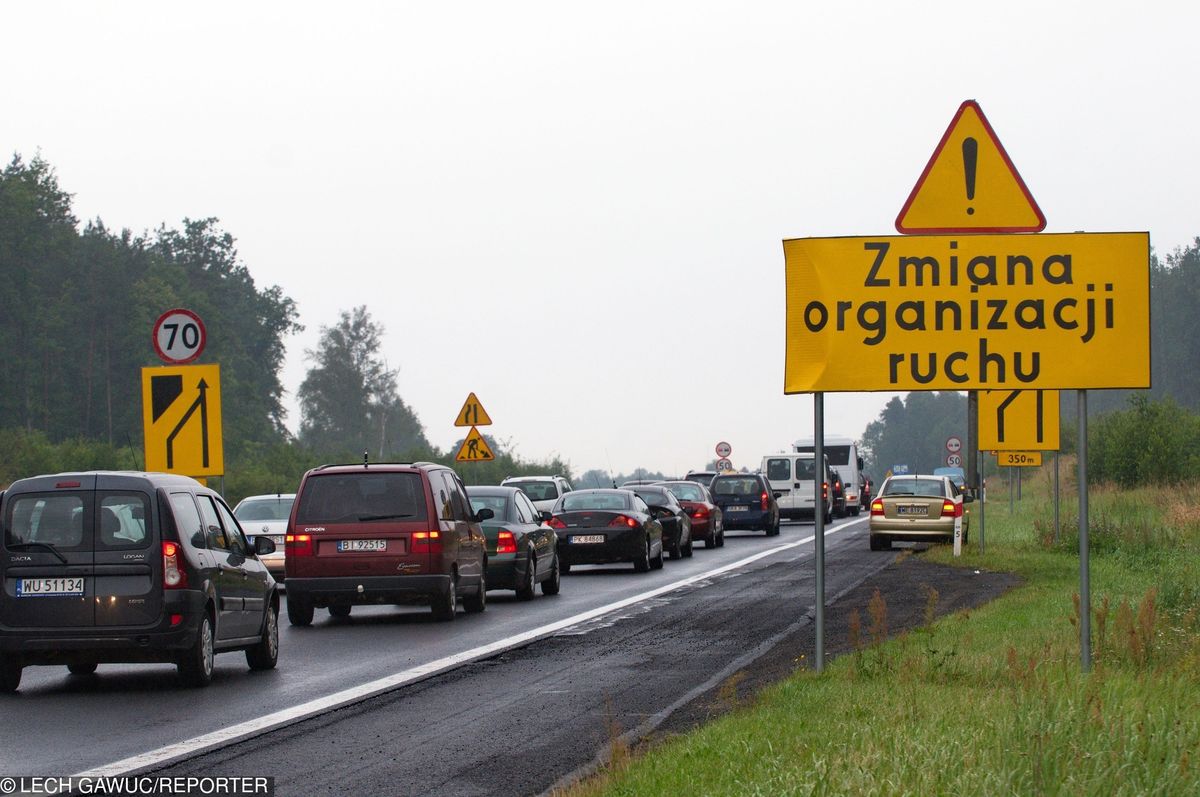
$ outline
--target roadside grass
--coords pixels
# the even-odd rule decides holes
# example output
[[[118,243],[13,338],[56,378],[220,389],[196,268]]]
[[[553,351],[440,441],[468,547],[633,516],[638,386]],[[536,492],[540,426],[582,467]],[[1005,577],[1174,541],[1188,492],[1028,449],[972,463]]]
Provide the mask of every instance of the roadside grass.
[[[803,670],[759,695],[752,703],[690,733],[659,741],[637,755],[622,750],[611,766],[565,791],[570,795],[723,794],[737,795],[942,794],[1200,795],[1200,488],[1122,490],[1101,486],[1090,491],[1093,673],[1080,673],[1076,496],[1070,463],[1063,458],[1060,538],[1054,544],[1051,470],[1047,467],[1026,482],[1023,499],[1011,516],[1004,487],[990,489],[986,521],[987,555],[978,555],[977,527],[963,556],[955,561],[947,545],[923,554],[930,560],[965,567],[1020,573],[1026,584],[986,606],[933,620],[938,595],[925,586],[926,626],[886,641],[887,606],[879,595],[849,616],[849,653],[829,662],[823,675]]]

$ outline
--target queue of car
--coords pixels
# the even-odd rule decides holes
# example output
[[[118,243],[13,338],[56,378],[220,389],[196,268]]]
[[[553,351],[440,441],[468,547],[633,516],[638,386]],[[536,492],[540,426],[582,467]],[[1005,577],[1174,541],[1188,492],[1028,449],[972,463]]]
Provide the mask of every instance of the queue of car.
[[[80,472],[21,479],[0,494],[5,553],[0,569],[6,593],[0,603],[0,693],[17,690],[25,666],[64,665],[74,674],[90,674],[104,662],[170,662],[187,685],[208,685],[217,652],[243,651],[250,670],[276,667],[281,593],[285,588],[287,617],[293,626],[311,625],[317,608],[344,619],[361,605],[428,605],[435,620],[454,621],[460,603],[467,614],[485,612],[489,590],[513,590],[520,600],[560,594],[562,576],[580,565],[627,563],[640,573],[663,568],[665,558],[691,558],[696,540],[711,548],[723,547],[726,530],[744,529],[779,535],[781,519],[814,514],[817,485],[811,452],[765,456],[757,473],[691,471],[684,479],[628,482],[620,488],[576,490],[561,476],[517,477],[496,486],[465,486],[455,470],[432,462],[325,465],[304,473],[296,492],[245,497],[232,512],[220,495],[188,477],[150,473]],[[966,496],[950,475],[887,478],[870,504],[870,549],[888,549],[892,541],[967,538]],[[827,465],[820,488],[826,511],[833,514],[841,474]],[[872,484],[863,474],[859,492],[869,496]]]

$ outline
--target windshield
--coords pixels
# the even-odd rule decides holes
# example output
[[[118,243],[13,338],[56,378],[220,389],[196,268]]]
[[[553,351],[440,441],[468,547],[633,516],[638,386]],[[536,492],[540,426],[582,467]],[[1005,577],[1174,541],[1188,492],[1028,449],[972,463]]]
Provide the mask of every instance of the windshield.
[[[264,521],[286,521],[289,517],[294,500],[294,496],[278,497],[249,499],[241,501],[234,511],[235,517],[241,522]]]
[[[426,516],[426,504],[421,475],[414,473],[390,473],[369,472],[321,475],[308,477],[297,512],[296,524],[348,523],[359,522],[406,520],[424,520]]]
[[[629,509],[629,500],[627,496],[621,493],[613,492],[593,493],[579,492],[573,492],[564,497],[562,501],[562,511],[599,510],[620,510]]]
[[[558,498],[557,485],[551,481],[507,481],[504,486],[515,487],[521,490],[533,501],[552,501]]]

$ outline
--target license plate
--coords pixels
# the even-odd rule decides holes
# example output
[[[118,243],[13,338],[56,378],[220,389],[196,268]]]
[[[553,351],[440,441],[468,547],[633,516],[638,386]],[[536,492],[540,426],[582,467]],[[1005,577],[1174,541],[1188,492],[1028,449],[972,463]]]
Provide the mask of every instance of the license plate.
[[[726,511],[733,512],[743,512],[748,511],[748,506],[744,505],[732,505],[727,507]]]
[[[16,585],[16,597],[59,596],[82,596],[84,591],[84,579],[80,577],[64,577],[60,578],[50,578],[18,579]]]
[[[922,505],[899,505],[897,509],[899,515],[906,516],[925,515],[929,514],[926,506]]]
[[[572,544],[597,544],[605,542],[605,535],[575,535],[570,538]]]
[[[360,539],[358,540],[342,540],[338,542],[337,548],[339,552],[381,552],[386,550],[387,544],[386,540],[377,539],[373,540]]]

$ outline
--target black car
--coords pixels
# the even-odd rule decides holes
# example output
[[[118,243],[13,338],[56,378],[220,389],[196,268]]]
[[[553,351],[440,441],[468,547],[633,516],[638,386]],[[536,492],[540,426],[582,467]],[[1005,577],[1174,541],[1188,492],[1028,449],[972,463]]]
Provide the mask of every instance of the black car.
[[[211,682],[215,652],[245,651],[250,669],[273,669],[277,661],[279,600],[275,582],[258,557],[275,551],[271,538],[260,535],[252,548],[222,497],[190,478],[159,473],[81,472],[26,478],[13,483],[0,500],[4,530],[0,572],[5,591],[0,603],[0,692],[16,691],[24,666],[64,665],[74,674],[90,674],[105,662],[174,662],[184,682],[200,687]]]
[[[725,529],[739,529],[762,530],[770,537],[780,534],[780,512],[771,488],[764,475],[760,473],[723,473],[713,479],[711,489],[714,501],[721,510]]]
[[[693,556],[693,541],[691,533],[691,522],[688,511],[680,503],[673,493],[664,486],[637,485],[630,488],[645,501],[661,524],[665,546],[673,559]]]
[[[575,490],[559,499],[548,524],[558,532],[558,552],[563,572],[570,572],[572,565],[632,562],[638,572],[662,568],[664,553],[662,526],[644,500],[631,490],[619,489]]]
[[[829,487],[828,496],[832,508],[831,513],[833,517],[841,518],[845,517],[847,513],[846,496],[843,482],[841,477],[835,469],[830,467],[828,471],[828,483]]]
[[[467,486],[466,491],[473,510],[477,513],[486,507],[492,511],[492,517],[481,523],[487,547],[487,589],[514,589],[521,600],[533,599],[536,587],[540,582],[543,595],[557,595],[560,590],[560,566],[557,553],[557,539],[555,530],[542,523],[542,516],[522,489],[503,486]]]
[[[684,480],[693,481],[707,488],[711,488],[711,483],[714,477],[719,474],[714,471],[690,471],[685,475]]]

